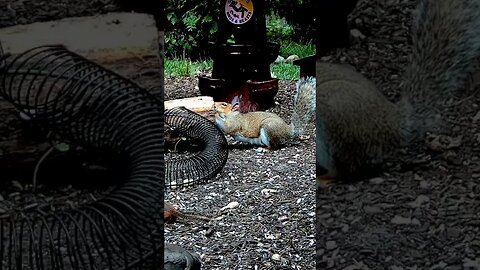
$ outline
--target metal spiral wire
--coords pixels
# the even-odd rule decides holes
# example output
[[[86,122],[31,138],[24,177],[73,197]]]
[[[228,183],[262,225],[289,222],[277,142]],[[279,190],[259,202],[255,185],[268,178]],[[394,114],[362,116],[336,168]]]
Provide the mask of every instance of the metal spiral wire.
[[[202,150],[198,153],[191,155],[178,158],[166,158],[166,185],[172,189],[180,187],[191,186],[205,182],[215,176],[224,166],[228,157],[228,144],[226,139],[222,132],[210,121],[204,117],[189,110],[183,107],[178,107],[165,111],[165,122],[168,128],[172,128],[182,135],[201,142],[202,144]]]
[[[66,141],[82,146],[87,149],[113,151],[129,166],[124,179],[118,179],[119,186],[103,198],[77,208],[70,207],[54,210],[45,204],[29,209],[12,209],[0,216],[0,269],[158,269],[163,259],[160,251],[163,243],[162,220],[165,164],[163,143],[164,119],[163,103],[133,82],[99,66],[60,46],[40,46],[16,56],[6,56],[0,50],[0,95],[29,117],[33,122]]]

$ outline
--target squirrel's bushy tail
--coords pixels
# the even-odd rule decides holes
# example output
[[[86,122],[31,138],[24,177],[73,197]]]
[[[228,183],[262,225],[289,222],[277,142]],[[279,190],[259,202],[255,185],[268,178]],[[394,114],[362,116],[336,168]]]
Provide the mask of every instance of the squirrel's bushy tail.
[[[438,112],[441,110],[441,103],[460,90],[465,88],[466,81],[474,71],[476,62],[480,56],[480,0],[420,0],[415,13],[411,32],[413,47],[412,58],[408,67],[400,105],[402,114],[401,126],[404,137],[410,141],[419,135],[423,135],[427,131],[438,131],[443,126]]]
[[[308,124],[311,120],[315,114],[316,110],[316,81],[315,77],[308,77],[302,78],[297,82],[297,88],[296,93],[294,99],[294,106],[291,118],[291,122],[292,136],[296,137],[303,134]]]

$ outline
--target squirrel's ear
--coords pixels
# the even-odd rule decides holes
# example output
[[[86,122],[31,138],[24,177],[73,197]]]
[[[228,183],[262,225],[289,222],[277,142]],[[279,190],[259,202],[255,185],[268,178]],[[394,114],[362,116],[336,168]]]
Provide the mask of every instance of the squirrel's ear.
[[[237,111],[239,108],[239,103],[237,102],[231,105],[234,105],[232,107],[232,111]]]
[[[240,97],[238,96],[234,96],[231,102],[232,105],[238,104],[240,103],[241,95]]]
[[[234,111],[238,110],[240,104],[241,98],[243,96],[238,97],[240,96],[235,96],[232,100],[231,102],[232,106],[232,111]]]

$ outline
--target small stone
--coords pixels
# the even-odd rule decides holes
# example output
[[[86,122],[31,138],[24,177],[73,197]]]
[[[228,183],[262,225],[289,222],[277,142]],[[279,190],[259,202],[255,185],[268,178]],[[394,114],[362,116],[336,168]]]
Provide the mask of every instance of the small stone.
[[[450,265],[446,267],[445,270],[463,270],[463,268],[459,265]]]
[[[278,54],[276,61],[275,59],[275,63],[284,63],[285,62],[285,58],[279,55]]]
[[[424,195],[419,195],[416,199],[415,201],[408,203],[409,206],[413,208],[417,208],[421,206],[423,204],[429,201],[431,199],[428,196]]]
[[[404,268],[399,266],[394,266],[396,265],[392,266],[391,266],[390,270],[404,270]]]
[[[382,203],[378,203],[380,204],[376,204],[383,209],[385,209],[394,208],[395,206],[394,204]]]
[[[360,269],[356,264],[352,264],[352,265],[347,266],[344,268],[342,269],[345,270],[356,270]]]
[[[350,32],[351,36],[355,39],[359,39],[362,40],[366,38],[366,37],[360,30],[356,29],[351,29]]]
[[[300,59],[298,55],[290,55],[290,57],[289,55],[285,61],[287,63],[292,63],[297,60]]]
[[[414,174],[414,180],[418,181],[422,181],[424,178],[421,176],[417,174]]]
[[[480,133],[476,133],[474,136],[476,143],[480,143]]]
[[[404,217],[397,215],[391,220],[391,223],[398,225],[408,225],[412,224],[412,219],[407,217]]]
[[[452,149],[457,148],[461,146],[463,141],[463,137],[464,136],[460,135],[459,136],[451,138],[449,144],[447,145],[447,149]]]
[[[327,241],[326,244],[326,249],[328,250],[332,250],[336,248],[337,246],[336,242],[334,241]]]
[[[277,253],[273,254],[271,258],[273,259],[271,260],[280,261],[281,261],[281,255],[279,254],[275,254]]]
[[[430,150],[442,152],[441,151],[457,148],[462,144],[463,139],[464,138],[460,135],[456,137],[452,137],[443,135],[436,135],[430,134],[426,140],[426,145]]]
[[[319,220],[325,220],[331,217],[333,215],[330,213],[324,213],[326,214],[318,215],[317,218]]]
[[[433,135],[433,134],[427,137],[426,145],[428,149],[435,151],[441,151],[445,148],[440,139],[441,137],[437,135]]]
[[[460,165],[462,164],[462,160],[458,157],[457,153],[451,150],[448,150],[442,154],[442,158],[449,163],[453,165]]]
[[[414,225],[421,225],[420,221],[416,218],[414,218],[411,220],[411,224]]]
[[[384,179],[380,177],[377,177],[373,178],[369,180],[371,182],[369,183],[376,184],[380,184],[384,182]]]
[[[476,269],[474,270],[480,269],[480,258],[473,260],[469,258],[464,258],[463,263],[464,270],[465,269]]]
[[[447,236],[449,239],[454,240],[458,238],[462,235],[462,230],[454,228],[450,228],[446,230]]]
[[[355,264],[350,265],[342,269],[345,270],[359,270],[370,269],[361,261],[356,261]]]
[[[367,213],[374,214],[378,213],[382,213],[383,211],[380,207],[376,206],[366,206],[365,205],[364,210]]]
[[[423,181],[420,181],[420,188],[423,189],[429,189],[431,187],[430,183],[425,180],[421,180]]]
[[[359,251],[360,254],[365,255],[374,254],[374,251],[370,249],[363,249]]]
[[[472,119],[473,121],[473,123],[477,123],[480,119],[480,111],[478,111]]]
[[[433,265],[430,269],[432,270],[439,269],[443,269],[448,265],[444,262],[440,261],[440,262],[435,265]]]

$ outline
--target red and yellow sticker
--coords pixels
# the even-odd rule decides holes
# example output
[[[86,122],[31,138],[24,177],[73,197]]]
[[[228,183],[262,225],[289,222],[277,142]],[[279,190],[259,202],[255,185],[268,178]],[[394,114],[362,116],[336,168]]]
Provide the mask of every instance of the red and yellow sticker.
[[[252,0],[227,0],[226,2],[225,9],[225,13],[227,18],[231,23],[236,24],[243,24],[247,22],[252,18],[253,12],[253,4]]]

